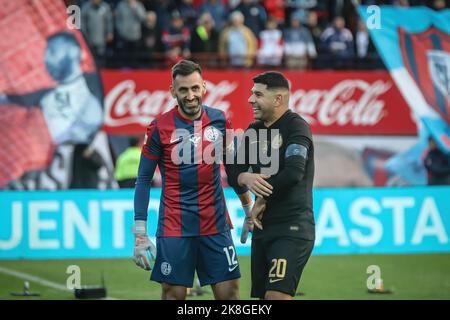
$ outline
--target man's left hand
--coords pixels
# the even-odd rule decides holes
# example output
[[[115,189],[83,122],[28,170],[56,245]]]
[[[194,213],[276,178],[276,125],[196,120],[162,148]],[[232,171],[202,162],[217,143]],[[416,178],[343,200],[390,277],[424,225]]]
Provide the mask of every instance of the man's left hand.
[[[261,220],[262,220],[263,214],[266,208],[266,203],[268,202],[262,198],[258,197],[256,200],[251,212],[253,222],[255,226],[261,230],[263,229],[263,228]]]

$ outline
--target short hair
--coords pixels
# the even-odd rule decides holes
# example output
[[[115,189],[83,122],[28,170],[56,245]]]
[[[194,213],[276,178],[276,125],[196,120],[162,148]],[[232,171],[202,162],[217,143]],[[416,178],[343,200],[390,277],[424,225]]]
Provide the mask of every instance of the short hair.
[[[245,18],[242,12],[238,11],[234,11],[230,14],[229,19],[231,21],[235,21],[233,20],[238,19],[242,22],[244,22]]]
[[[202,72],[200,65],[192,61],[188,60],[182,60],[175,64],[172,68],[172,77],[173,81],[178,75],[184,76],[187,76],[195,72],[198,72],[201,76]]]
[[[136,136],[132,136],[129,138],[129,142],[131,146],[139,146],[140,138]]]
[[[269,71],[264,73],[263,73],[253,77],[253,82],[256,83],[265,84],[267,87],[267,89],[285,89],[289,90],[289,82],[287,78],[282,74],[278,72],[274,71]]]

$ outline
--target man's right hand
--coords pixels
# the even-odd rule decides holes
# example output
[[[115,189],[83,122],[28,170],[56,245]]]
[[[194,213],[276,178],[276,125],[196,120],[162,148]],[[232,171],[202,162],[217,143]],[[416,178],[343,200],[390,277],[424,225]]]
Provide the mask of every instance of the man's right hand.
[[[135,237],[134,248],[134,255],[133,259],[136,265],[146,270],[152,270],[153,268],[156,257],[156,246],[148,239],[147,232],[146,221],[137,220],[135,223],[134,232]]]
[[[270,196],[272,193],[273,187],[264,179],[268,179],[270,177],[269,175],[253,173],[245,172],[239,175],[238,180],[238,184],[242,186],[245,185],[253,193],[258,197]]]
[[[251,212],[252,209],[254,204],[253,200],[251,200],[250,203],[243,205],[244,213],[245,211],[245,216],[242,229],[241,236],[240,240],[242,244],[245,244],[247,240],[248,236],[249,233],[253,232],[253,222]]]

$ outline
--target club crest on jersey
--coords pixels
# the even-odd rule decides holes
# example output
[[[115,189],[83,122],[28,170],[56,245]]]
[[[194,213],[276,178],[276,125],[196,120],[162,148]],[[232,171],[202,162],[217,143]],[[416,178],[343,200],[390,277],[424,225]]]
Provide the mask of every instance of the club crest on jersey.
[[[206,141],[213,142],[217,141],[220,137],[221,136],[221,132],[216,128],[212,126],[209,126],[204,129],[204,138]]]
[[[272,140],[271,145],[272,148],[276,150],[280,148],[282,146],[283,142],[283,140],[281,134],[277,134]]]

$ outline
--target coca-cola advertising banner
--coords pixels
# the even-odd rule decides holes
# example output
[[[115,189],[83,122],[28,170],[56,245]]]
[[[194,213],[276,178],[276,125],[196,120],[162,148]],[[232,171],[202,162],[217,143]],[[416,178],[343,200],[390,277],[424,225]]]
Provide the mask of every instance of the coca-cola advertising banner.
[[[383,71],[369,72],[291,72],[284,73],[291,83],[290,108],[308,121],[314,134],[353,135],[416,135],[416,126],[411,116],[408,106],[388,73]],[[129,71],[103,70],[102,75],[105,92],[105,111],[104,130],[110,134],[143,134],[147,125],[159,114],[168,111],[176,104],[176,100],[172,98],[169,89],[171,82],[171,71]],[[260,71],[220,71],[204,70],[203,76],[207,84],[207,93],[204,100],[204,104],[223,110],[230,118],[234,127],[245,129],[253,119],[250,105],[247,101],[253,84],[252,78]]]

